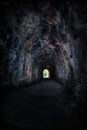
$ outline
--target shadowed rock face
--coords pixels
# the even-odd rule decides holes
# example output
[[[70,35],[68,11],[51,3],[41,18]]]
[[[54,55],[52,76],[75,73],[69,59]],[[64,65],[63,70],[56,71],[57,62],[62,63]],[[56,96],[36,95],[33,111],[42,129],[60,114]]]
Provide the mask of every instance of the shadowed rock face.
[[[38,0],[37,4],[31,2],[27,4],[17,4],[8,3],[10,4],[1,3],[1,16],[0,27],[1,25],[0,32],[0,62],[1,60],[0,69],[0,81],[2,85],[8,85],[12,84],[15,85],[25,83],[23,84],[29,83],[33,83],[34,81],[38,81],[42,79],[42,73],[44,66],[49,66],[52,70],[53,74],[53,78],[59,81],[65,85],[74,86],[78,91],[78,85],[79,87],[79,92],[82,87],[81,86],[85,87],[87,83],[87,66],[87,53],[86,48],[87,48],[86,44],[87,40],[86,36],[87,32],[87,26],[86,19],[87,21],[87,16],[86,12],[87,8],[86,4],[83,3],[83,4],[75,2],[66,2],[53,4],[56,3],[51,1],[49,2],[45,2],[47,1],[39,2]]]
[[[64,83],[79,79],[79,75],[81,80],[81,77],[82,79],[85,71],[86,73],[86,62],[87,64],[86,57],[86,50],[85,52],[86,47],[85,44],[87,40],[86,35],[87,31],[86,28],[87,26],[86,21],[87,17],[86,12],[86,6],[83,4],[66,2],[62,3],[59,8],[54,4],[52,2],[44,2],[46,1],[37,4],[36,8],[34,8],[32,3],[28,4],[29,6],[24,5],[17,6],[17,9],[14,3],[14,6],[13,6],[9,4],[5,5],[6,4],[1,4],[3,5],[1,9],[2,11],[0,24],[1,24],[0,42],[1,54],[1,80],[3,83],[6,82],[11,82],[14,84],[18,84],[25,81],[26,82],[30,82],[37,81],[41,79],[41,66],[47,64],[50,66],[54,66],[55,73],[54,77]]]

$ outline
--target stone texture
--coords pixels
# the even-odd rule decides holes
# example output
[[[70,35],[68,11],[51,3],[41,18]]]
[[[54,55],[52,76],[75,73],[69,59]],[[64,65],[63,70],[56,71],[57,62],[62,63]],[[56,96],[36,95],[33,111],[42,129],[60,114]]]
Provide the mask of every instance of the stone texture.
[[[58,9],[57,5],[53,5],[51,1],[47,3],[41,2],[42,3],[38,3],[38,5],[36,9],[33,8],[33,6],[28,7],[26,6],[20,6],[12,8],[12,6],[8,7],[10,5],[5,5],[1,8],[2,12],[1,11],[0,34],[0,58],[1,62],[0,67],[0,75],[2,84],[9,83],[15,84],[19,84],[23,82],[32,82],[37,81],[41,79],[41,70],[42,66],[46,63],[49,65],[53,65],[54,67],[55,75],[54,77],[58,80],[60,80],[63,84],[67,83],[71,85],[72,84],[80,82],[83,84],[83,82],[86,82],[87,74],[87,54],[86,50],[87,48],[86,44],[87,40],[86,36],[87,32],[87,6],[83,4],[83,5],[77,3],[64,2],[62,5],[61,3],[59,8]]]

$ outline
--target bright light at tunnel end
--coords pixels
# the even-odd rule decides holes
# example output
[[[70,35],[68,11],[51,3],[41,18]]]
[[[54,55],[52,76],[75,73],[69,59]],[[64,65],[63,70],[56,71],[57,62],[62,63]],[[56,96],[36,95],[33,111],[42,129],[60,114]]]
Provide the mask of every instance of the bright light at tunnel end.
[[[44,69],[43,72],[43,78],[50,78],[50,73],[48,69]]]

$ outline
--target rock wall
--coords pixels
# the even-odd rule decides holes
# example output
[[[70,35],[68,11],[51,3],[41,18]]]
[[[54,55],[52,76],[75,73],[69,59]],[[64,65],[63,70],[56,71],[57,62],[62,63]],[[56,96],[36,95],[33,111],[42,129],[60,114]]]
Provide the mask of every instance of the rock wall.
[[[33,7],[33,4],[29,4],[29,6],[24,5],[20,6],[13,6],[8,4],[6,5],[1,6],[1,18],[0,27],[1,25],[0,32],[0,58],[1,62],[0,67],[0,76],[1,82],[2,84],[9,83],[18,84],[24,82],[30,82],[37,81],[41,79],[41,67],[46,64],[55,66],[54,67],[55,75],[54,77],[58,80],[59,80],[63,83],[67,83],[72,84],[73,81],[78,82],[86,82],[87,74],[87,50],[86,52],[87,47],[86,44],[87,40],[86,36],[87,32],[87,7],[85,4],[73,3],[75,2],[70,3],[69,1],[63,3],[57,6],[57,4],[53,4],[52,2],[53,1],[44,3],[46,2],[37,3],[36,7]]]

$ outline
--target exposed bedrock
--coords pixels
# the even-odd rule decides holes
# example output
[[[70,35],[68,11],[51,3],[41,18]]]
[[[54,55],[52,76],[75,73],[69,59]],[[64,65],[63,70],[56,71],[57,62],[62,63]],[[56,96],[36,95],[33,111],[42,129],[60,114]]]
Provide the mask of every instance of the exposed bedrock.
[[[46,2],[37,3],[35,9],[31,3],[29,6],[24,5],[18,6],[13,6],[9,4],[2,4],[1,10],[0,33],[0,58],[1,62],[0,67],[0,77],[1,81],[0,82],[3,84],[8,84],[10,83],[15,84],[19,84],[23,82],[29,83],[30,82],[37,81],[41,79],[42,79],[42,71],[44,67],[45,66],[49,66],[53,69],[54,79],[59,80],[64,84],[66,83],[69,84],[77,84],[78,82],[81,84],[85,84],[87,76],[87,50],[86,52],[87,46],[86,47],[87,37],[87,12],[87,6],[84,4],[71,2],[65,2],[57,6],[58,5],[51,2],[44,3]]]

